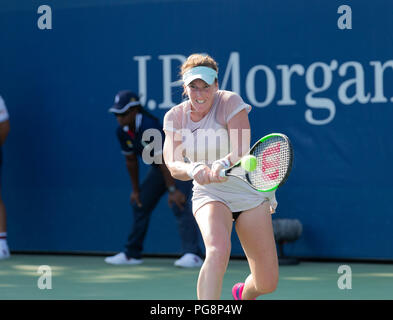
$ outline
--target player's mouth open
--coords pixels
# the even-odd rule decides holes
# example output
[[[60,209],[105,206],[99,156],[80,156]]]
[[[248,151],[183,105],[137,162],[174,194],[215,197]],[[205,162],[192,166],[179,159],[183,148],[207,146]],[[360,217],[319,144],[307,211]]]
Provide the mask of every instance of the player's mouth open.
[[[197,103],[201,104],[205,103],[206,100],[196,100]]]

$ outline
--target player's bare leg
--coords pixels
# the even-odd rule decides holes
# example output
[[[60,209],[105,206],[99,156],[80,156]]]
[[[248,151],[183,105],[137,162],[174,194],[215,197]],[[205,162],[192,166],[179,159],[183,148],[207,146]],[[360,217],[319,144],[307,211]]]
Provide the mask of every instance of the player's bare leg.
[[[249,263],[251,274],[247,277],[242,294],[242,300],[253,299],[260,295],[275,291],[278,281],[278,260],[271,218],[270,207],[270,203],[266,201],[258,207],[245,211],[239,216],[236,222],[236,230],[239,238]]]
[[[206,257],[200,271],[198,282],[197,291],[198,299],[202,300],[207,299],[219,299],[221,295],[222,283],[225,272],[229,261],[231,249],[232,214],[227,206],[219,202],[211,202],[206,204],[197,211],[195,216],[203,238],[206,250]]]

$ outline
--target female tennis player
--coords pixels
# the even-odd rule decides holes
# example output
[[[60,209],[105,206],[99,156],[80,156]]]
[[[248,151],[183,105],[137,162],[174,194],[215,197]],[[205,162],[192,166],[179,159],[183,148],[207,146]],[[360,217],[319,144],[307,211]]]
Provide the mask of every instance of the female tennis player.
[[[218,67],[214,59],[207,55],[193,54],[187,58],[181,69],[184,91],[189,99],[169,110],[164,117],[164,130],[166,135],[164,146],[164,159],[173,177],[180,180],[194,179],[193,196],[192,200],[193,212],[201,232],[206,250],[206,258],[199,274],[197,289],[198,299],[220,299],[223,279],[229,261],[231,250],[231,236],[233,221],[240,241],[246,255],[250,267],[251,273],[245,280],[234,285],[231,292],[236,300],[254,299],[260,295],[275,291],[278,280],[278,261],[272,225],[271,216],[277,205],[273,192],[265,194],[257,191],[239,179],[232,177],[221,178],[219,174],[220,170],[233,164],[250,149],[250,126],[248,117],[251,107],[243,102],[240,96],[233,92],[218,89]]]

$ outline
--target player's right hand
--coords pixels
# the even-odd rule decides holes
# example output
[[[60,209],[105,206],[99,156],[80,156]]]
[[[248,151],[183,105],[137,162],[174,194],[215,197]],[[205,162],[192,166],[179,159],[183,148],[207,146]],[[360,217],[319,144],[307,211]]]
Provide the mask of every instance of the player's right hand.
[[[196,182],[201,185],[203,185],[211,183],[210,179],[211,173],[210,168],[206,165],[201,165],[197,167],[196,167],[193,173],[193,177]]]

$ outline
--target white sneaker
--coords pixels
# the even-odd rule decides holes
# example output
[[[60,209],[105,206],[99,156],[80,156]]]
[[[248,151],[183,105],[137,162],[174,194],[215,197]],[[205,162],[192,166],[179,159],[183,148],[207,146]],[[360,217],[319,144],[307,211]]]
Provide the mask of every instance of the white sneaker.
[[[131,258],[127,258],[126,254],[123,252],[117,254],[116,255],[105,258],[105,262],[109,264],[118,265],[135,265],[140,264],[144,261],[140,259]]]
[[[179,259],[175,261],[174,265],[177,267],[191,268],[194,267],[201,267],[203,263],[203,260],[198,256],[194,254],[190,253],[186,253]]]
[[[0,241],[0,260],[9,258],[10,256],[9,248],[8,247],[7,242],[3,241]]]

